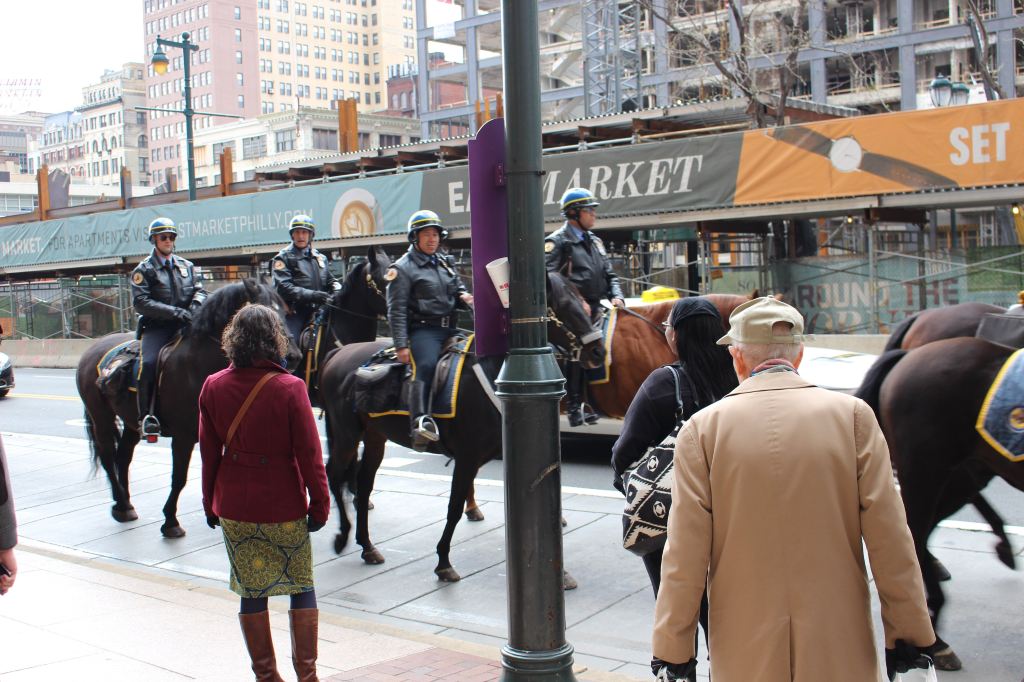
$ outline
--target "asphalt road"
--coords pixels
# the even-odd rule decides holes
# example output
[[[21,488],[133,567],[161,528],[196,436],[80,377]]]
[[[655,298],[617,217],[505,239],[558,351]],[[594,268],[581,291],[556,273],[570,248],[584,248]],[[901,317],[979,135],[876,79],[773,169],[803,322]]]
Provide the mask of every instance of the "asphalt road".
[[[84,438],[83,408],[76,391],[73,370],[54,369],[16,368],[16,388],[7,398],[0,400],[0,429],[32,434]],[[611,439],[575,437],[563,441],[563,485],[605,491],[612,490],[609,463]],[[985,496],[1000,513],[1008,525],[1024,528],[1024,496],[1001,479],[996,479],[985,490]],[[402,458],[402,470],[423,473],[449,473],[444,467],[447,461],[445,457],[428,453],[417,453],[389,444],[388,458]],[[479,477],[484,479],[503,480],[503,465],[499,460],[484,465]],[[984,522],[973,508],[966,508],[954,515],[953,521]],[[317,421],[324,439],[323,421]]]

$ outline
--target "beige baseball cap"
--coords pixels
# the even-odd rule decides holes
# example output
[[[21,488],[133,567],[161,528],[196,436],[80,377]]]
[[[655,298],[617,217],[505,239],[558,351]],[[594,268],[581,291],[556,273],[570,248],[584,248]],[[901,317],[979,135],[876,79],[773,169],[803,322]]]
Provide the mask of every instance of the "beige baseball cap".
[[[793,307],[773,297],[761,297],[746,302],[734,309],[729,318],[730,331],[716,342],[720,345],[728,345],[736,343],[763,344],[800,344],[806,339],[803,334],[804,324],[801,314]],[[791,332],[783,334],[772,334],[772,327],[779,322],[791,324]]]

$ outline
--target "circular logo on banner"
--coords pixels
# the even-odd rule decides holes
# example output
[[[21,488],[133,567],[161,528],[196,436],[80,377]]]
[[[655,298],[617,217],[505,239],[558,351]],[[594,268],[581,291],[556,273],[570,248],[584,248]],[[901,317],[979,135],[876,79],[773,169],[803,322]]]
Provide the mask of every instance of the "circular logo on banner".
[[[380,205],[373,193],[361,188],[354,188],[345,192],[337,201],[333,212],[331,229],[333,235],[344,238],[348,237],[365,236],[374,234],[383,227],[383,219]]]

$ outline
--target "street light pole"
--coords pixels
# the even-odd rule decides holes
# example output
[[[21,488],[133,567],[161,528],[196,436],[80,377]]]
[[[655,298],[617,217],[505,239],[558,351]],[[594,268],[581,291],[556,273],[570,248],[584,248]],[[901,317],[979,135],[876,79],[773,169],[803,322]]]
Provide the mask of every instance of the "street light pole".
[[[572,647],[565,639],[561,513],[559,403],[564,393],[564,382],[546,338],[546,278],[543,254],[544,233],[542,185],[538,15],[537,0],[501,0],[504,65],[504,90],[507,94],[506,159],[510,281],[510,352],[497,381],[497,396],[502,400],[506,511],[506,537],[509,640],[502,650],[503,682],[574,681]]]
[[[191,91],[191,53],[199,50],[198,46],[190,41],[190,32],[182,32],[180,41],[168,40],[158,36],[156,40],[157,48],[153,55],[151,62],[155,72],[161,75],[167,72],[168,66],[168,59],[161,47],[169,47],[180,48],[183,52],[184,86],[184,107],[181,111],[173,110],[177,113],[184,113],[186,132],[188,183],[189,201],[196,200],[194,152],[193,143],[193,126],[192,117],[195,112],[192,106]],[[154,111],[169,111],[163,109],[140,107],[138,108]]]

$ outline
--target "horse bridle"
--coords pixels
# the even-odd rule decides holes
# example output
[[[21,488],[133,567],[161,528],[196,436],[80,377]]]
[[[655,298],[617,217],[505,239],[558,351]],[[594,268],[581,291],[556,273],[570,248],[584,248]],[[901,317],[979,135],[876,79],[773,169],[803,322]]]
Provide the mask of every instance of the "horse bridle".
[[[593,330],[585,334],[578,336],[561,321],[556,314],[553,308],[548,306],[546,318],[541,318],[546,322],[550,322],[554,324],[559,328],[569,341],[569,348],[567,349],[573,362],[579,361],[582,350],[585,346],[601,338],[603,334],[601,330]]]

